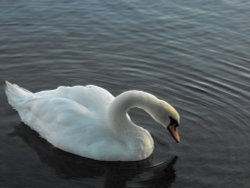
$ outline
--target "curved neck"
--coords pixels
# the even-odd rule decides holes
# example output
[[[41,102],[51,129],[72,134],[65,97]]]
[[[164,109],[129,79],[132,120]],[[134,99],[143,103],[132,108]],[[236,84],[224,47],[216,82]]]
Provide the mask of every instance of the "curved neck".
[[[115,127],[120,128],[118,127],[125,128],[123,124],[125,123],[127,124],[131,124],[127,115],[128,110],[135,107],[140,108],[144,110],[152,116],[153,116],[153,112],[152,111],[158,100],[156,97],[148,93],[141,91],[131,90],[133,91],[128,91],[123,93],[116,97],[114,101],[111,104],[109,110],[109,117]]]

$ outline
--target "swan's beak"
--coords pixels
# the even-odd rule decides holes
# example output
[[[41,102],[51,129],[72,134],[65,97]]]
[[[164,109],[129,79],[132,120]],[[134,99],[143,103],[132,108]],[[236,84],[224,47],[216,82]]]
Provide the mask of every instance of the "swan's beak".
[[[175,124],[171,124],[173,125],[169,125],[168,128],[169,131],[174,140],[178,143],[180,142],[180,137],[179,132],[177,128],[177,125]]]

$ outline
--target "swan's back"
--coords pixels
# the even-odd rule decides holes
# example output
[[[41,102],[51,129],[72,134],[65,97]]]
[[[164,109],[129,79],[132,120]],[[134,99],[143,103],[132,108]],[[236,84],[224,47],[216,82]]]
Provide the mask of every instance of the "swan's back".
[[[111,93],[104,89],[100,87],[92,85],[88,85],[86,86],[71,86],[73,87],[65,86],[61,86],[54,90],[41,91],[41,92],[36,93],[36,96],[44,97],[49,95],[50,96],[66,98],[74,101],[82,105],[91,111],[95,112],[99,112],[105,110],[108,105],[114,100],[114,96]]]

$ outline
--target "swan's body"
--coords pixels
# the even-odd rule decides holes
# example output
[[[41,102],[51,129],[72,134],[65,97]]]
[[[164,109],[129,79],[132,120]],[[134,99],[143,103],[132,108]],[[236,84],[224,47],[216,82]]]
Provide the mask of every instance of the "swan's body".
[[[9,102],[13,108],[17,110],[23,122],[36,131],[46,140],[56,147],[74,154],[98,160],[113,161],[135,161],[144,159],[150,156],[154,148],[154,143],[152,138],[148,131],[134,124],[127,113],[128,110],[133,107],[138,107],[143,109],[147,112],[158,122],[166,126],[168,116],[176,120],[175,122],[179,123],[179,116],[175,109],[167,103],[158,99],[152,95],[141,91],[129,91],[123,93],[116,98],[106,90],[97,86],[90,85],[88,86],[77,86],[69,87],[61,86],[54,90],[49,90],[33,93],[14,84],[6,82],[6,93]]]

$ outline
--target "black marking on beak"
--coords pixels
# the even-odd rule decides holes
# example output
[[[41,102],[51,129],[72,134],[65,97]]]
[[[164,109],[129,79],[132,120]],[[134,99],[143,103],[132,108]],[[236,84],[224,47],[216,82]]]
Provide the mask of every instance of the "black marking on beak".
[[[180,142],[180,137],[179,132],[177,128],[179,125],[177,121],[171,117],[168,118],[170,118],[170,122],[167,128],[168,128],[169,131],[174,140],[178,143]]]

